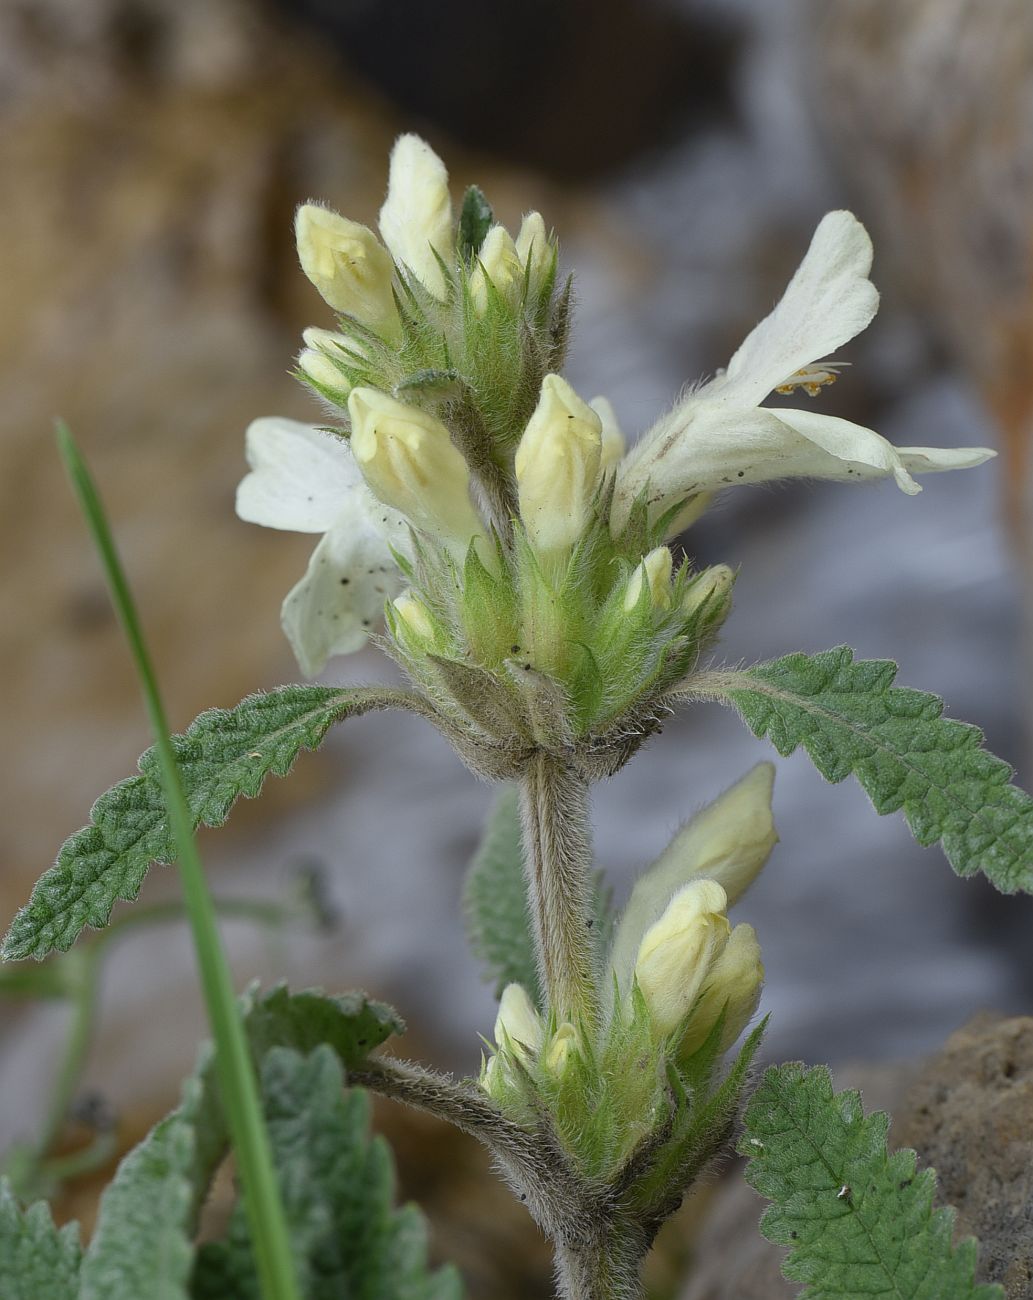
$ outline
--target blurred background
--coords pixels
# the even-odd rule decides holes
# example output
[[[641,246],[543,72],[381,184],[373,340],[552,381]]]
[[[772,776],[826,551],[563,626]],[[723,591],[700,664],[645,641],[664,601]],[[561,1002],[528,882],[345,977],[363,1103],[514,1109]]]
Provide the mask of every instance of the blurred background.
[[[849,205],[872,230],[883,308],[871,329],[842,352],[852,364],[821,404],[907,445],[994,445],[1000,458],[977,471],[930,477],[914,500],[893,488],[794,484],[729,493],[683,540],[698,562],[743,565],[723,657],[748,661],[848,642],[863,656],[898,658],[901,683],[935,691],[1033,782],[1028,616],[1033,585],[1029,450],[1033,421],[1033,11],[1025,0],[441,0],[0,0],[0,284],[0,476],[4,614],[0,645],[5,690],[0,915],[4,926],[99,793],[131,770],[148,737],[129,663],[52,443],[53,416],[69,420],[100,481],[139,598],[177,730],[203,709],[298,677],[278,624],[279,602],[306,565],[312,539],[249,528],[232,513],[246,423],[262,413],[319,421],[316,404],[288,375],[305,324],[331,325],[329,312],[295,265],[292,209],[311,196],[372,225],[383,196],[389,145],[402,129],[422,132],[449,164],[456,193],[476,179],[508,225],[534,207],[559,231],[564,266],[577,270],[577,316],[568,376],[585,398],[606,393],[630,434],[646,428],[683,386],[714,371],[776,300],[825,210]],[[314,872],[328,925],[227,923],[238,978],[370,989],[412,1021],[410,1054],[472,1072],[495,1006],[464,943],[458,905],[462,874],[491,797],[419,720],[381,715],[350,723],[201,845],[222,896],[279,900]],[[826,789],[805,758],[778,761],[776,814],[783,841],[742,909],[765,947],[770,1058],[892,1061],[928,1052],[979,1008],[1021,1013],[1032,1004],[1031,904],[954,877],[938,849],[917,849],[899,815],[879,820],[854,782]],[[81,1088],[118,1115],[118,1142],[133,1140],[175,1097],[204,1028],[186,932],[171,924],[124,937],[111,958]],[[725,711],[708,705],[680,718],[597,797],[597,846],[619,901],[679,823],[770,752]],[[479,1153],[428,1124],[384,1112],[381,1120],[399,1139],[405,1190],[435,1203],[436,1249],[461,1258],[474,1295],[547,1294],[547,1267],[520,1215],[489,1189]],[[0,1148],[35,1132],[68,1023],[65,1007],[0,1002]],[[386,679],[392,666],[374,650],[331,664],[326,681]],[[143,889],[150,903],[177,896],[173,873],[156,869]],[[90,1220],[92,1188],[72,1185],[61,1208]]]

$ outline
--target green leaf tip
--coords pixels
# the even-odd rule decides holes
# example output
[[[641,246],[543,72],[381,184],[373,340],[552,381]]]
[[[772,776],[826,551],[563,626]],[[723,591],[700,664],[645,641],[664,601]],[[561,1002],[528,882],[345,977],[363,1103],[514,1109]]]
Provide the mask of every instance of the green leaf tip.
[[[0,1179],[0,1294],[4,1300],[79,1300],[79,1274],[81,1255],[78,1224],[71,1223],[60,1229],[55,1227],[49,1207],[40,1201],[22,1211],[6,1179]]]
[[[834,1093],[829,1069],[794,1063],[768,1068],[747,1106],[739,1152],[749,1157],[746,1180],[771,1203],[761,1219],[761,1231],[768,1240],[791,1248],[782,1268],[786,1278],[806,1284],[799,1300],[855,1300],[860,1296],[893,1300],[1004,1300],[999,1286],[975,1283],[976,1245],[970,1238],[952,1247],[953,1209],[934,1209],[935,1174],[930,1168],[917,1174],[914,1150],[887,1151],[888,1115],[879,1111],[865,1117],[857,1092]]]
[[[152,747],[140,758],[140,775],[126,779],[102,795],[91,810],[90,824],[70,837],[61,848],[55,865],[40,878],[27,905],[16,915],[0,953],[5,960],[45,957],[52,950],[66,951],[86,926],[100,928],[107,924],[115,902],[135,900],[151,863],[168,864],[176,858],[176,846],[166,813],[156,751]],[[393,703],[381,688],[342,688],[296,685],[248,697],[232,709],[212,709],[200,714],[184,734],[171,738],[194,826],[222,826],[238,796],[257,797],[267,775],[286,776],[301,750],[317,748],[333,722]]]
[[[943,702],[935,695],[892,685],[898,668],[889,660],[855,660],[850,648],[843,646],[811,656],[798,653],[736,673],[714,672],[688,684],[686,694],[730,700],[758,738],[766,735],[784,757],[802,745],[824,778],[837,784],[853,772],[881,815],[902,809],[916,840],[925,847],[939,841],[956,873],[966,877],[980,871],[1002,892],[1033,891],[1033,798],[1011,783],[1011,766],[982,748],[983,734],[979,728],[942,716]]]
[[[466,262],[472,262],[478,253],[493,222],[493,211],[483,191],[477,185],[471,185],[465,192],[460,213],[458,235],[458,247],[460,255]]]

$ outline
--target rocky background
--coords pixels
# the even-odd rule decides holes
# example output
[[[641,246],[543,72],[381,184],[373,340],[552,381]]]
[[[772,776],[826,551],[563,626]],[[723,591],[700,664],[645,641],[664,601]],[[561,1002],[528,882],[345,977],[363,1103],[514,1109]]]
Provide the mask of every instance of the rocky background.
[[[389,144],[400,129],[421,130],[448,161],[457,190],[476,178],[507,222],[536,206],[560,232],[565,263],[578,269],[578,324],[569,375],[579,392],[608,394],[629,431],[646,427],[684,384],[714,370],[777,297],[825,209],[851,205],[875,234],[883,313],[848,353],[853,366],[823,402],[902,444],[995,444],[1002,457],[980,471],[933,477],[915,500],[888,486],[796,485],[731,493],[685,540],[700,561],[743,565],[723,652],[732,662],[851,642],[861,655],[898,657],[902,682],[945,694],[952,714],[977,723],[1030,786],[1028,448],[1033,392],[1033,13],[1023,0],[734,0],[403,3],[354,0],[4,0],[0,5],[0,284],[0,482],[3,555],[4,817],[0,826],[0,921],[9,918],[99,792],[128,772],[148,739],[130,668],[50,437],[55,414],[70,421],[100,480],[143,611],[175,724],[298,674],[277,626],[279,600],[304,567],[311,540],[246,527],[232,514],[246,422],[264,412],[315,419],[313,403],[288,375],[302,326],[328,323],[327,310],[295,267],[292,208],[312,195],[369,222],[381,203]],[[281,898],[299,869],[317,867],[337,928],[227,926],[238,977],[369,988],[397,1004],[414,1026],[409,1051],[472,1071],[494,1007],[463,944],[457,905],[462,872],[490,797],[416,719],[375,716],[349,725],[201,846],[223,896]],[[853,785],[825,789],[804,758],[780,762],[775,805],[783,842],[744,908],[765,946],[770,1057],[891,1062],[930,1053],[976,1011],[1030,1009],[1029,904],[955,878],[937,850],[916,849],[899,817],[879,820]],[[123,940],[108,969],[97,1036],[84,1082],[117,1109],[126,1141],[172,1100],[204,1029],[185,933],[172,925]],[[598,851],[620,898],[677,824],[767,753],[729,714],[709,706],[680,719],[598,797]],[[547,1262],[467,1146],[392,1113],[409,1192],[433,1203],[439,1250],[462,1260],[474,1295],[546,1295]],[[0,1146],[33,1131],[64,1029],[61,1008],[0,1006]],[[327,680],[367,680],[391,669],[373,651],[331,665]],[[144,898],[175,897],[174,875],[156,871]],[[685,1223],[667,1233],[673,1260],[692,1237]],[[88,1187],[64,1207],[90,1219]]]

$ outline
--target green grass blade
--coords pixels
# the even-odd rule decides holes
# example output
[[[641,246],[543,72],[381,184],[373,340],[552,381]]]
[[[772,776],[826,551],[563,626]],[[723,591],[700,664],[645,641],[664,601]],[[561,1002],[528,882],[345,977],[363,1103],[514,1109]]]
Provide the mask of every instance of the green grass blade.
[[[200,976],[216,1050],[216,1068],[234,1147],[247,1215],[256,1247],[256,1261],[264,1300],[300,1300],[296,1272],[269,1141],[260,1106],[258,1089],[229,970],[195,840],[159,690],[136,610],[96,488],[66,424],[57,424],[58,447],[105,570],[112,598],[133,656],[155,740],[169,817],[176,841],[185,903],[193,933]]]

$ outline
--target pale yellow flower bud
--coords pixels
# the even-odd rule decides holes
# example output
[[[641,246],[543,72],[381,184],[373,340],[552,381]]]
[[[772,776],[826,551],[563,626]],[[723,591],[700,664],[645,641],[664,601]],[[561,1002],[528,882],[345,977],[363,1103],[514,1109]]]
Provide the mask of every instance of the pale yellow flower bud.
[[[616,929],[610,957],[621,993],[630,988],[635,958],[644,935],[679,889],[702,877],[717,882],[725,891],[728,908],[734,905],[760,873],[778,839],[771,808],[775,768],[772,764],[764,761],[692,819],[676,834],[662,856],[638,879]]]
[[[544,221],[540,213],[533,211],[524,215],[515,243],[515,249],[521,268],[521,275],[527,267],[529,290],[533,295],[541,285],[552,264],[553,251],[550,245]]]
[[[335,358],[346,359],[339,346],[349,344],[343,335],[314,327],[303,330],[303,339],[306,345],[298,358],[298,367],[309,379],[322,388],[332,390],[340,401],[344,402],[350,390],[348,379],[335,363]]]
[[[736,576],[733,570],[725,565],[716,565],[704,571],[687,589],[682,601],[682,609],[685,614],[692,614],[707,601],[709,610],[715,614],[724,614]]]
[[[598,396],[588,403],[599,416],[602,423],[601,467],[604,472],[613,468],[623,456],[626,450],[626,439],[619,425],[612,405],[606,397]]]
[[[495,1042],[501,1048],[510,1047],[518,1057],[526,1063],[541,1050],[543,1032],[541,1019],[524,987],[518,983],[511,983],[504,989],[500,1002],[494,1029]]]
[[[393,612],[407,631],[422,641],[434,641],[436,634],[435,626],[429,611],[424,603],[413,595],[411,590],[403,593],[392,602]]]
[[[630,612],[636,608],[642,595],[644,586],[648,588],[650,601],[653,607],[664,610],[670,609],[672,601],[670,587],[673,563],[673,556],[667,547],[658,547],[649,553],[636,568],[629,579],[623,602],[624,612]]]
[[[351,447],[354,458],[371,490],[381,501],[404,514],[419,529],[441,539],[463,555],[471,539],[483,535],[482,523],[469,497],[469,472],[466,462],[451,440],[447,427],[433,416],[370,387],[353,388],[347,403],[352,423]]]
[[[470,276],[469,287],[473,309],[478,316],[485,316],[489,301],[489,282],[503,298],[515,302],[521,292],[524,272],[512,238],[503,226],[497,224],[492,226],[484,240]]]
[[[516,452],[515,463],[521,516],[533,545],[541,552],[573,546],[587,526],[600,474],[601,440],[601,419],[559,375],[549,374],[543,379],[540,399],[526,427]]]
[[[723,950],[713,963],[681,1046],[681,1052],[686,1056],[699,1049],[724,1009],[725,1016],[718,1050],[723,1053],[735,1042],[756,1011],[764,978],[760,947],[753,928],[745,923],[734,928]]]
[[[324,207],[308,203],[298,209],[295,220],[297,249],[303,271],[329,305],[339,312],[353,316],[376,331],[392,336],[397,333],[399,321],[392,294],[393,263],[390,255],[371,230]]]
[[[446,297],[446,283],[437,255],[451,268],[455,261],[451,205],[446,167],[429,145],[417,136],[409,134],[398,137],[391,154],[388,193],[379,217],[381,234],[396,261],[405,265],[435,297],[442,300]]]
[[[559,1025],[546,1050],[544,1058],[544,1066],[549,1072],[558,1077],[562,1075],[567,1066],[571,1052],[576,1048],[578,1039],[577,1031],[572,1023],[565,1022]]]
[[[647,930],[642,940],[635,963],[634,974],[649,1011],[657,1037],[669,1035],[679,1027],[693,1006],[711,967],[728,941],[729,924],[725,915],[727,899],[724,889],[714,881],[700,880],[686,885],[674,895],[660,919]]]
[[[493,1053],[482,1066],[479,1083],[481,1087],[491,1096],[497,1100],[501,1100],[506,1090],[506,1073],[499,1055]]]

